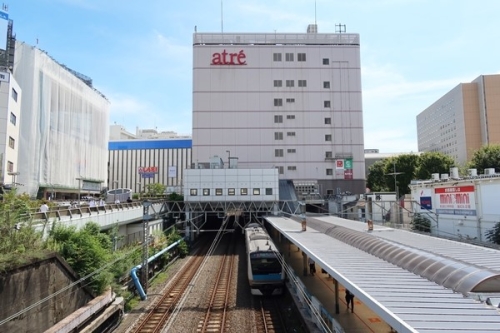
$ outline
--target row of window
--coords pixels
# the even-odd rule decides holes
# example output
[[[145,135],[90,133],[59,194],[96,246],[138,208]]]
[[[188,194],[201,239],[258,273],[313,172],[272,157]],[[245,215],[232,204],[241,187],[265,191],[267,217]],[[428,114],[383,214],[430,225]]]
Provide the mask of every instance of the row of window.
[[[234,188],[228,188],[227,191],[227,195],[232,196],[236,195],[236,189]],[[205,189],[202,189],[202,195],[205,196],[210,196],[211,192],[211,189],[207,188],[203,188]],[[220,188],[216,188],[215,191],[215,195],[218,196],[222,196],[224,191],[224,189]],[[261,189],[259,188],[253,188],[252,190],[252,194],[255,195],[260,195],[261,193]],[[190,189],[190,196],[197,196],[198,194],[198,189]],[[240,191],[240,195],[248,195],[248,188],[241,188]],[[272,195],[273,193],[273,189],[271,188],[265,188],[265,195]]]
[[[275,98],[274,101],[274,106],[279,107],[283,106],[283,99],[281,98]],[[324,102],[324,108],[330,108],[331,106],[331,101],[327,100],[325,101]],[[292,98],[290,99],[287,98],[286,101],[288,103],[294,103],[295,101],[296,100]]]
[[[283,132],[275,132],[274,135],[274,139],[278,141],[283,140],[284,136]],[[331,142],[332,140],[332,135],[330,134],[326,134],[325,137],[325,141],[327,142]],[[287,137],[294,137],[296,136],[296,132],[287,132]]]
[[[307,80],[297,80],[297,83],[298,87],[307,87]],[[276,87],[282,87],[283,85],[283,80],[273,80],[273,86]],[[295,85],[295,80],[285,80],[285,86],[288,87],[294,87]],[[323,88],[326,89],[330,89],[331,85],[330,86],[330,81],[323,81]]]
[[[274,115],[274,123],[283,123],[283,115]],[[330,125],[331,123],[331,119],[330,117],[326,117],[325,119],[324,117],[324,124]],[[291,120],[295,119],[295,115],[287,115],[286,119]]]
[[[333,176],[333,170],[332,168],[328,168],[325,170],[326,172],[325,174],[328,176]],[[278,173],[280,174],[284,174],[284,167],[282,166],[275,166],[276,169],[278,169]],[[297,169],[297,167],[295,166],[287,166],[287,170],[290,171],[296,171]]]
[[[284,149],[275,149],[275,157],[283,157],[284,155]],[[333,159],[333,152],[331,151],[326,151],[325,154],[325,159]],[[292,154],[296,153],[296,149],[287,149],[287,153]]]
[[[282,60],[282,53],[273,53],[273,61],[276,62],[281,62]],[[288,62],[293,62],[294,60],[294,53],[285,53],[285,61]],[[306,53],[297,53],[297,61],[300,62],[305,62],[306,60]],[[329,58],[323,58],[322,60],[322,64],[325,65],[329,65]]]

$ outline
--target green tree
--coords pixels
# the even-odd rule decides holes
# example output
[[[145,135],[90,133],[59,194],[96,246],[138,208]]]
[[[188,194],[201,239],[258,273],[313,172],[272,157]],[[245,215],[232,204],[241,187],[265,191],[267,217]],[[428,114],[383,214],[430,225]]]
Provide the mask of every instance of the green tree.
[[[37,255],[38,250],[42,245],[42,241],[41,232],[36,231],[33,227],[33,222],[30,216],[32,202],[27,195],[18,195],[14,189],[3,193],[2,200],[0,200],[0,260],[7,262],[9,261],[18,262],[27,255]]]
[[[486,237],[489,241],[494,243],[496,244],[500,244],[500,222],[497,222],[493,228],[487,231],[486,232]]]
[[[101,233],[98,225],[92,222],[88,222],[82,229],[78,230],[73,226],[69,227],[58,225],[50,232],[49,239],[47,243],[50,247],[58,251],[61,255],[76,272],[82,277],[94,272],[102,267],[111,260],[111,241],[108,235]],[[90,288],[97,294],[101,294],[112,281],[112,276],[108,271],[104,270],[90,278]]]
[[[477,169],[479,175],[484,173],[484,169],[489,168],[495,168],[495,172],[498,173],[500,172],[500,145],[494,144],[496,145],[486,145],[475,151],[469,163],[469,167]]]
[[[431,179],[431,175],[434,173],[444,174],[442,173],[449,173],[450,168],[455,165],[454,159],[449,156],[439,152],[426,152],[419,155],[418,162],[415,172],[415,179],[426,180]]]
[[[386,184],[388,189],[392,191],[396,191],[395,184],[397,187],[397,191],[400,196],[410,193],[408,186],[415,177],[415,170],[419,160],[419,156],[415,154],[402,154],[397,156],[387,159],[384,168],[384,172]]]
[[[166,188],[166,186],[162,184],[158,183],[154,183],[152,184],[147,184],[146,187],[149,195],[153,197],[163,196],[165,192]]]
[[[389,190],[386,183],[385,174],[385,165],[388,161],[384,159],[376,162],[369,167],[369,172],[367,178],[366,184],[368,188],[369,188],[371,192],[384,192]]]

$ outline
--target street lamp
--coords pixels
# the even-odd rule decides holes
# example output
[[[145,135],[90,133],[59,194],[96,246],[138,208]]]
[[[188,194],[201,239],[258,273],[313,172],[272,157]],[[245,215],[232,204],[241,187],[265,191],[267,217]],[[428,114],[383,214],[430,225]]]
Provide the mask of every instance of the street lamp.
[[[230,150],[226,150],[226,151],[228,154],[228,167],[230,170]]]

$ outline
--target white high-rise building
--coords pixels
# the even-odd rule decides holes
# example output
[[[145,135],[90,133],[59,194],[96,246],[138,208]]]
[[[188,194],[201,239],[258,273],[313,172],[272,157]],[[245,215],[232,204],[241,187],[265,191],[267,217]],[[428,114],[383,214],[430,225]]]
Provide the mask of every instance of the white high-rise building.
[[[355,193],[363,193],[365,189],[365,171],[359,35],[343,33],[319,34],[313,25],[306,33],[195,33],[193,37],[193,163],[206,163],[215,155],[246,169],[278,168],[279,178],[292,180],[296,187],[312,185],[323,194],[332,194],[348,191]]]

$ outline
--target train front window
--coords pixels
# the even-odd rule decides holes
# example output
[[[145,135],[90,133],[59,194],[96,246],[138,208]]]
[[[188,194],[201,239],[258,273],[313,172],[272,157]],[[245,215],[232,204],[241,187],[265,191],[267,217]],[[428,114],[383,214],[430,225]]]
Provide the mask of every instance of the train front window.
[[[281,264],[280,262],[274,253],[267,254],[263,253],[251,253],[251,258],[252,274],[271,274],[280,273],[282,270]]]

